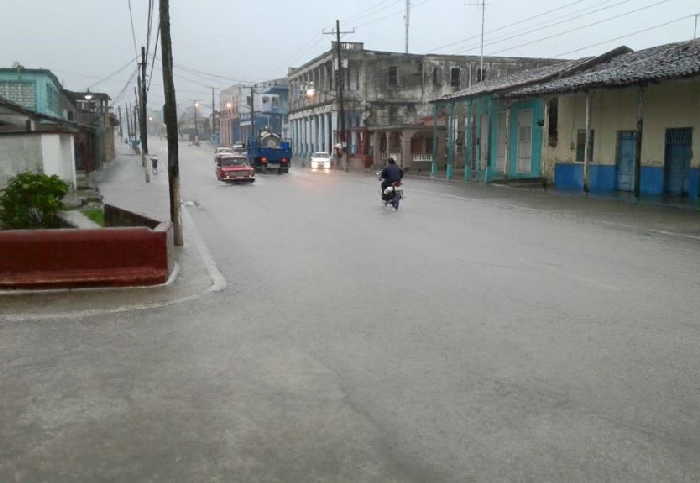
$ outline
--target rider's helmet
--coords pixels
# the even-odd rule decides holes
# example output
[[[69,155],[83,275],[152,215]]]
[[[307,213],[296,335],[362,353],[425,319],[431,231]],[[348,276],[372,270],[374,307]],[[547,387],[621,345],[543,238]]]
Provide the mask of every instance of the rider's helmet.
[[[389,164],[396,164],[395,160],[394,159],[390,157],[391,158],[387,158],[389,159],[387,160]]]

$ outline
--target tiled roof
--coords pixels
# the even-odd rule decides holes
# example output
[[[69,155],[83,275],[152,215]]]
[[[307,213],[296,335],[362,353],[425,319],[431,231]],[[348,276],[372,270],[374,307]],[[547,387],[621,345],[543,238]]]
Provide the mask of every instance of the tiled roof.
[[[683,78],[700,74],[700,40],[667,44],[621,55],[589,71],[575,75],[532,85],[508,93],[508,97],[517,97],[568,92],[599,87],[619,87],[653,81]]]
[[[475,84],[470,87],[444,96],[436,100],[450,100],[477,96],[515,89],[577,73],[591,68],[599,64],[604,63],[617,56],[630,52],[628,47],[620,47],[597,57],[589,57],[565,61],[543,67],[520,71],[501,78],[491,79]]]

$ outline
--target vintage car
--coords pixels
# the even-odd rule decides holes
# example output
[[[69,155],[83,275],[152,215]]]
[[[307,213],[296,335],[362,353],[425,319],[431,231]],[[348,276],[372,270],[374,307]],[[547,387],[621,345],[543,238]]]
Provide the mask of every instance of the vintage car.
[[[217,156],[216,167],[216,176],[219,181],[230,183],[235,183],[246,182],[251,183],[255,181],[255,169],[249,165],[248,160],[244,157],[240,155],[229,153],[222,153]]]
[[[311,155],[310,165],[312,169],[331,169],[331,158],[329,153],[325,152],[316,152]]]

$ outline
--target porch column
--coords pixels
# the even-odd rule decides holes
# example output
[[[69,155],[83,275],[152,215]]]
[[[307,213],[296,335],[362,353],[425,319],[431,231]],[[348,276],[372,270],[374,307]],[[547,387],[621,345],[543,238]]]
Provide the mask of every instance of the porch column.
[[[380,166],[381,160],[381,134],[378,130],[371,133],[372,137],[372,150],[373,166]]]
[[[391,151],[391,138],[392,132],[390,131],[386,131],[385,133],[386,147],[385,157],[388,159],[390,157]]]
[[[644,120],[645,89],[645,85],[640,85],[639,88],[637,114],[636,152],[635,154],[634,169],[634,194],[637,199],[639,199],[641,195],[641,162]]]
[[[455,147],[456,140],[455,137],[455,125],[456,121],[455,116],[455,103],[451,102],[450,111],[448,125],[448,152],[446,170],[446,179],[450,180],[453,176],[454,163]]]
[[[585,136],[583,176],[583,189],[585,193],[588,193],[590,189],[589,184],[589,157],[591,157],[592,153],[590,153],[591,125],[591,111],[592,93],[589,91],[586,92],[585,123]]]
[[[401,143],[401,167],[408,168],[412,166],[413,162],[412,149],[411,150],[412,139],[417,131],[413,130],[405,130],[402,132]]]
[[[321,114],[319,118],[320,125],[319,129],[320,141],[320,145],[318,151],[327,151],[326,146],[326,138],[325,119],[325,115]]]
[[[438,113],[438,105],[434,103],[433,114],[433,126],[432,149],[431,176],[435,176],[438,172],[437,165],[437,158],[438,150],[437,143],[438,145],[437,131],[437,127],[438,119],[437,121]]]

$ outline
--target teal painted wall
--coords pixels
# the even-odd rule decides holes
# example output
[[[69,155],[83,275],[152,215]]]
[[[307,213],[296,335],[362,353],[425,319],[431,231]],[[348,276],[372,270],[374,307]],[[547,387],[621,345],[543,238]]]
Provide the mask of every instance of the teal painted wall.
[[[46,73],[28,72],[6,71],[0,71],[0,82],[23,82],[32,83],[34,87],[34,106],[29,108],[41,113],[58,117],[64,117],[61,108],[61,86],[56,84],[52,77]],[[51,106],[49,99],[51,95],[49,91],[52,91],[56,99],[55,106]]]
[[[513,178],[524,177],[537,177],[541,176],[542,170],[542,145],[543,127],[539,125],[539,122],[544,120],[544,102],[540,99],[533,99],[513,104],[510,109],[510,121],[508,165],[508,176]],[[531,169],[529,173],[519,172],[517,168],[518,164],[518,136],[519,132],[518,115],[525,110],[532,110],[532,124]]]

